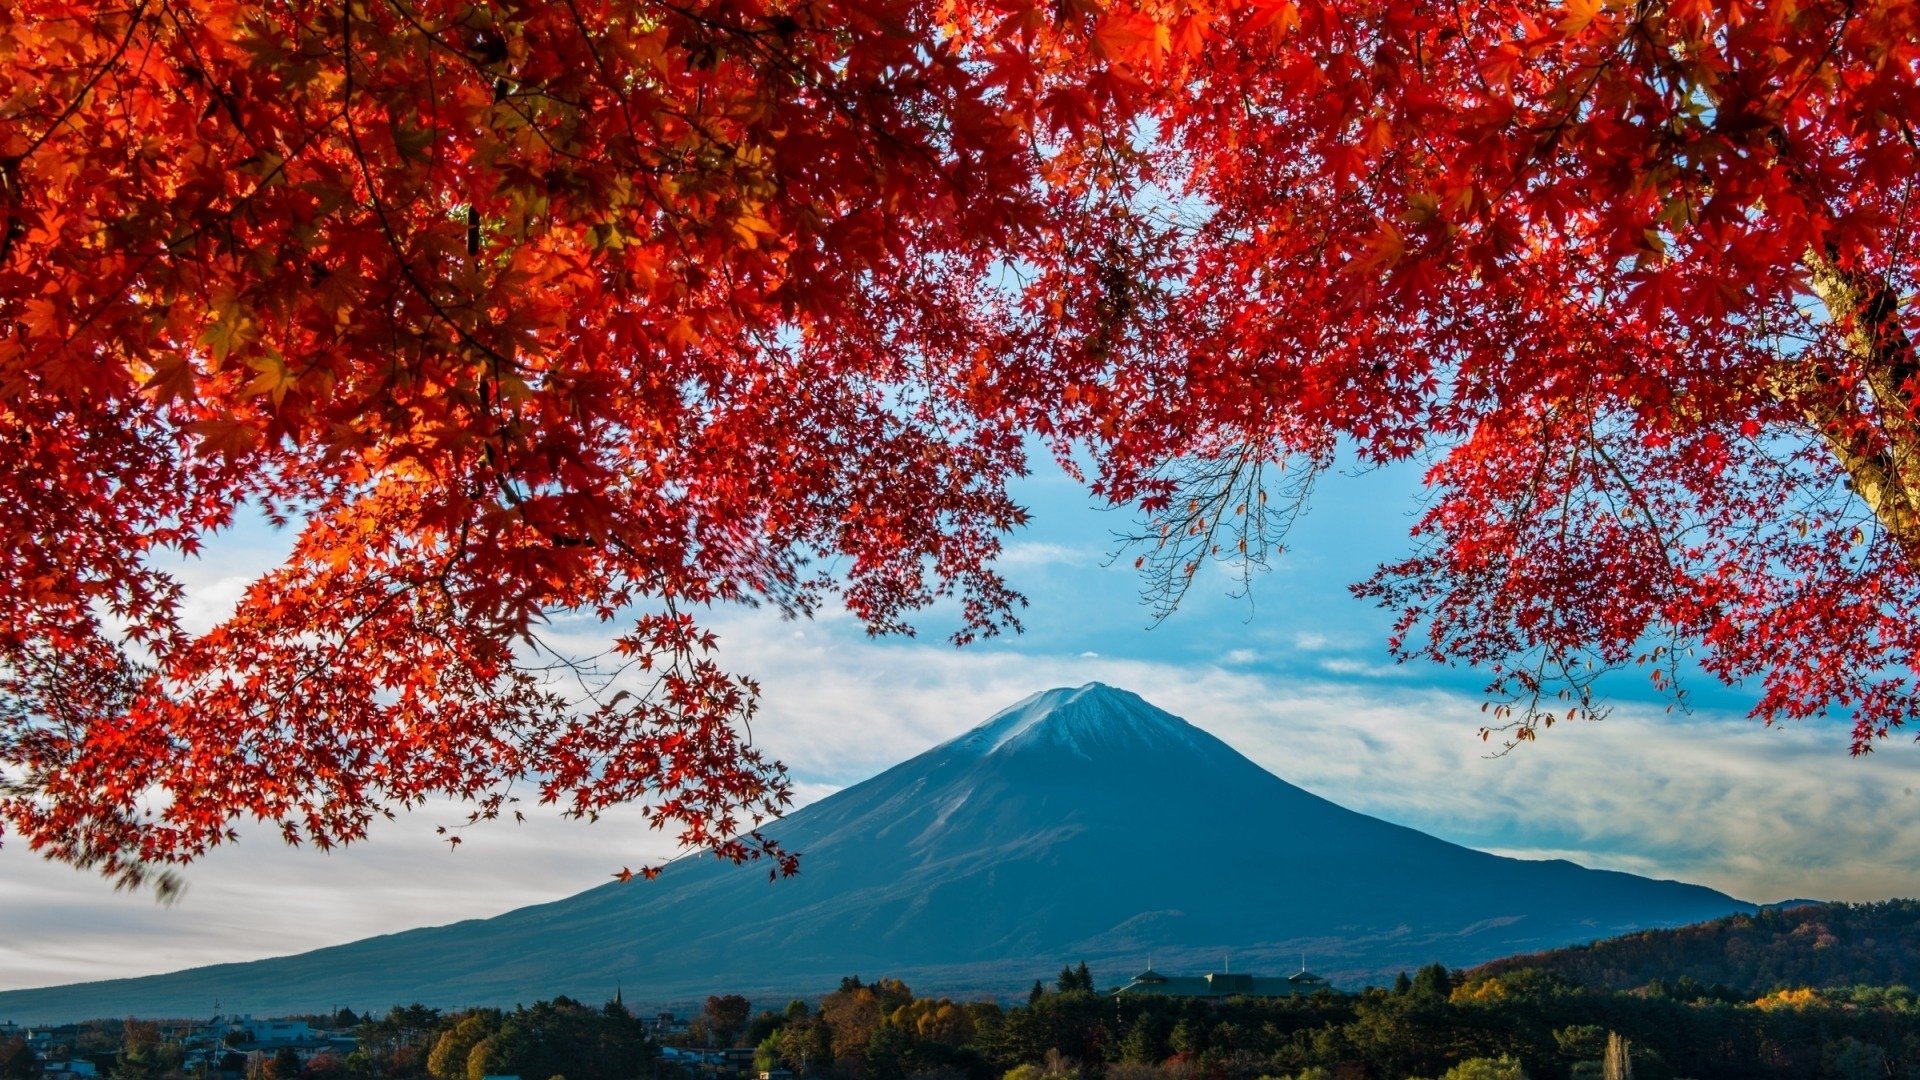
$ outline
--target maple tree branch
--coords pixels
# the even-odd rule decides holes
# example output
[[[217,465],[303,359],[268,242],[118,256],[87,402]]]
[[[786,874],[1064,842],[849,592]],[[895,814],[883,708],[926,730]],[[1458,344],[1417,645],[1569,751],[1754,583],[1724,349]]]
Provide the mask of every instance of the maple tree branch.
[[[520,368],[514,360],[478,338],[464,326],[437,300],[415,272],[392,224],[372,171],[372,167],[352,116],[352,100],[354,91],[351,0],[342,4],[342,66],[344,76],[342,90],[342,116],[355,160],[367,189],[369,202],[375,214],[379,228],[394,255],[397,267],[405,281],[439,319],[454,332],[458,339],[509,371]]]
[[[1150,607],[1155,625],[1164,621],[1179,607],[1200,569],[1208,560],[1225,559],[1237,562],[1239,583],[1235,597],[1250,597],[1254,573],[1263,568],[1307,507],[1323,462],[1314,456],[1285,483],[1277,506],[1269,496],[1265,476],[1266,458],[1253,446],[1238,446],[1213,457],[1182,459],[1170,465],[1168,508],[1184,498],[1184,511],[1152,514],[1146,532],[1117,535],[1121,545],[1114,558],[1137,546],[1149,549],[1135,560],[1136,568],[1147,571],[1141,599]],[[1230,551],[1220,542],[1223,529],[1235,540]],[[1288,464],[1284,457],[1273,463],[1284,472]]]
[[[1783,100],[1790,104],[1796,102],[1817,76],[1837,55],[1846,30],[1857,14],[1856,0],[1846,0],[1844,13],[1834,29],[1823,52],[1810,67],[1798,86]]]
[[[93,89],[124,56],[144,16],[148,0],[141,0],[131,10],[127,29],[110,56],[103,60],[41,134],[33,139],[17,154],[0,157],[0,202],[6,204],[5,223],[0,229],[0,267],[8,262],[17,238],[24,230],[12,208],[19,200],[18,167],[36,152],[77,112]]]
[[[93,72],[43,132],[29,142],[21,152],[6,159],[4,163],[9,169],[30,157],[62,126],[79,110],[94,87],[124,56],[144,16],[148,0],[140,0],[132,10],[127,28],[112,53]]]

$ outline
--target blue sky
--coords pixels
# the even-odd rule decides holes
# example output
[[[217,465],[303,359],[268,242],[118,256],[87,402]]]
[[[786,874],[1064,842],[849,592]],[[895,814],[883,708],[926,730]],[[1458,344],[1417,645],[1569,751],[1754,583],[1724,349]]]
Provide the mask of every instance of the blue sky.
[[[1556,727],[1539,742],[1494,759],[1478,738],[1481,679],[1473,672],[1391,661],[1383,647],[1391,615],[1350,597],[1346,586],[1407,547],[1420,479],[1416,467],[1329,476],[1272,571],[1256,580],[1251,600],[1233,598],[1225,570],[1205,571],[1177,615],[1153,627],[1128,556],[1116,560],[1113,534],[1131,527],[1126,514],[1094,509],[1076,483],[1046,465],[1018,489],[1035,520],[1010,541],[1003,568],[1032,601],[1023,635],[956,650],[942,642],[937,614],[920,638],[872,641],[843,613],[797,624],[760,610],[714,613],[726,663],[760,678],[766,691],[755,737],[790,766],[802,802],[819,798],[960,732],[1037,689],[1100,680],[1131,689],[1214,733],[1287,780],[1348,806],[1479,848],[1700,882],[1755,901],[1800,896],[1851,900],[1920,894],[1920,748],[1898,739],[1867,759],[1849,759],[1844,730],[1811,726],[1765,729],[1745,719],[1744,695],[1693,679],[1693,711],[1672,716],[1638,671],[1611,680],[1615,714],[1605,722]],[[369,842],[330,854],[284,848],[261,826],[187,872],[188,893],[172,908],[38,859],[17,844],[0,851],[0,989],[137,974],[283,953],[550,900],[596,885],[618,868],[672,856],[671,845],[618,812],[591,826],[537,815],[527,825],[488,824],[449,851],[432,827],[461,817],[458,807],[436,805],[377,828]],[[181,571],[191,590],[190,618],[210,622],[287,540],[261,530],[240,530]],[[1222,826],[1264,830],[1284,823],[1247,821]]]

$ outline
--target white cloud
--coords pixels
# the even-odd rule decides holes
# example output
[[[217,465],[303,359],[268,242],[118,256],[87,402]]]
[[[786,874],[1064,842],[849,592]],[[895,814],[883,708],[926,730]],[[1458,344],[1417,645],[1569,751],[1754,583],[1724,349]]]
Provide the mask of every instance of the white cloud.
[[[1401,678],[1407,675],[1406,669],[1397,665],[1372,663],[1348,658],[1327,658],[1319,661],[1317,667],[1331,675],[1359,677],[1372,679]]]
[[[1083,567],[1099,566],[1107,560],[1107,552],[1042,541],[1018,541],[1005,545],[996,563],[1002,569],[1008,572],[1054,566]]]

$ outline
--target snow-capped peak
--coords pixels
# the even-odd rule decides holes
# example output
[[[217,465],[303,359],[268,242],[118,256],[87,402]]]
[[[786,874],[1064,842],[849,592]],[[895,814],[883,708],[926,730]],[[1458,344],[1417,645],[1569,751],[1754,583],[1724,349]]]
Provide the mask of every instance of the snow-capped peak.
[[[1024,746],[1045,745],[1091,759],[1097,750],[1110,750],[1121,747],[1168,747],[1175,745],[1198,750],[1209,739],[1187,722],[1155,707],[1133,692],[1094,682],[1075,688],[1057,688],[1039,692],[996,714],[949,745],[985,756]]]

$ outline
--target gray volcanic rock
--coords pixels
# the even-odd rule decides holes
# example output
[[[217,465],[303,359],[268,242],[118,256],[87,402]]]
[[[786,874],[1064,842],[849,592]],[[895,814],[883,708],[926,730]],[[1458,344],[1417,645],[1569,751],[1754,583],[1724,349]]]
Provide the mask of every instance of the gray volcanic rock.
[[[902,976],[917,992],[1015,993],[1068,962],[1089,961],[1103,985],[1121,982],[1151,956],[1160,970],[1210,971],[1229,953],[1235,970],[1285,974],[1307,953],[1316,971],[1347,984],[1435,961],[1458,965],[1640,929],[1685,924],[1755,907],[1704,887],[1479,852],[1342,808],[1280,780],[1209,734],[1125,691],[1096,684],[1036,694],[957,738],[784,818],[776,835],[805,858],[800,876],[770,885],[762,870],[693,857],[674,862],[652,883],[614,884],[485,920],[408,931],[293,956],[140,978],[0,993],[0,1017],[24,1022],[93,1016],[199,1014],[214,1000],[259,1014],[350,1004],[362,1009],[416,1001],[442,1005],[526,1003],[564,993],[597,1002],[621,984],[628,1002],[675,1004],[733,991],[771,1001],[825,992],[846,974]]]

